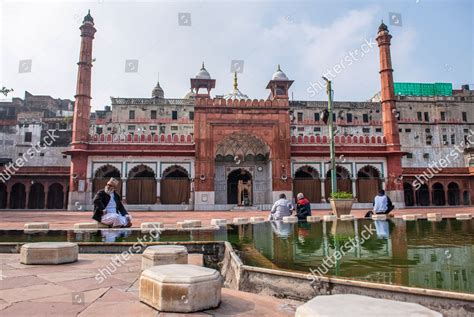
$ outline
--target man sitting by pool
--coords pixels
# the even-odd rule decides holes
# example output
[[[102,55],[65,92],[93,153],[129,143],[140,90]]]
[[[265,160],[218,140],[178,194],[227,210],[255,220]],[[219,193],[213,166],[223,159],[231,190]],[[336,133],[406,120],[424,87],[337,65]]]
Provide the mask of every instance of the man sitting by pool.
[[[110,227],[129,227],[132,225],[130,216],[122,204],[120,195],[118,195],[115,191],[120,182],[114,178],[111,178],[107,183],[104,189],[99,190],[96,194],[93,201],[94,205],[94,213],[92,218],[97,221]]]

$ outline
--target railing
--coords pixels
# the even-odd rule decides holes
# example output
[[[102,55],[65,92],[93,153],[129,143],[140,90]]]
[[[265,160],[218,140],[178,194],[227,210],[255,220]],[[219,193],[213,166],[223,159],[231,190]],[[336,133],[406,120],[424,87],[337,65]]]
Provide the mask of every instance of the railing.
[[[144,143],[167,144],[194,144],[194,139],[192,135],[182,135],[174,134],[176,135],[168,134],[169,135],[161,134],[134,134],[136,135],[128,134],[94,134],[90,136],[90,143],[104,143],[108,144],[123,143]]]
[[[385,137],[379,136],[335,136],[335,143],[338,144],[353,145],[366,144],[381,145],[385,145],[386,141]],[[319,144],[329,144],[329,138],[326,136],[321,136],[291,136],[291,144],[306,144],[310,145]]]

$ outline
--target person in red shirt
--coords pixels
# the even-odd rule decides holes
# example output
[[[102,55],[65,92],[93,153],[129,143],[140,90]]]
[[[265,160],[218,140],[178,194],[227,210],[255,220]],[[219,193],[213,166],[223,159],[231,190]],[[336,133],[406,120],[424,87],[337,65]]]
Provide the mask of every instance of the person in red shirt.
[[[297,201],[296,216],[297,216],[299,220],[306,220],[307,216],[311,216],[311,206],[309,200],[304,197],[303,193],[298,193],[297,196]]]

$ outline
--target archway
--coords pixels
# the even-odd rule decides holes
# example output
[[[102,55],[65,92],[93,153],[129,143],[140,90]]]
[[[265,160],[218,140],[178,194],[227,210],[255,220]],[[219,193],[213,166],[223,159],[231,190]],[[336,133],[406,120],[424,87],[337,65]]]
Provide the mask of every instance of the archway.
[[[12,186],[12,188],[10,196],[10,208],[13,209],[24,209],[26,204],[26,196],[25,185],[21,183],[17,183]]]
[[[312,203],[321,203],[321,183],[318,171],[310,166],[302,166],[296,170],[294,177],[293,184],[293,193],[295,198],[298,193],[303,193],[306,198]]]
[[[55,183],[49,186],[47,201],[47,208],[50,209],[63,209],[64,207],[64,194],[63,187],[60,183]]]
[[[244,169],[237,169],[228,174],[227,180],[227,203],[230,204],[247,205],[251,205],[253,200],[252,197],[252,176],[249,172]]]
[[[442,206],[446,204],[445,198],[445,194],[443,185],[440,183],[434,183],[432,187],[432,201],[434,205],[438,206]]]
[[[42,209],[44,208],[45,198],[44,186],[40,183],[34,183],[30,188],[29,198],[28,203],[28,208],[31,209]]]
[[[357,182],[356,180],[357,188],[357,196],[358,202],[363,203],[369,203],[373,202],[374,198],[380,190],[382,186],[379,171],[372,166],[368,165],[360,169],[357,174]]]
[[[188,204],[190,197],[190,180],[188,172],[182,167],[177,165],[169,167],[163,172],[162,178],[160,184],[160,199],[162,204]]]
[[[4,209],[7,208],[7,189],[5,184],[1,183],[0,184],[0,209]]]
[[[470,205],[470,195],[469,191],[464,191],[463,194],[463,204],[466,205]]]
[[[135,167],[129,172],[127,183],[127,190],[126,199],[128,204],[156,204],[156,183],[155,174],[153,170],[149,167],[143,164]]]
[[[103,166],[96,170],[94,177],[93,184],[93,196],[99,190],[104,188],[107,183],[109,179],[113,177],[119,181],[119,185],[117,186],[116,191],[120,196],[122,192],[122,184],[120,171],[115,167],[111,165],[108,164]]]
[[[448,184],[448,193],[447,191],[448,197],[448,205],[460,205],[460,190],[458,184],[454,182],[452,182]]]
[[[414,206],[415,204],[414,198],[414,194],[412,186],[410,183],[404,183],[403,186],[404,191],[404,195],[405,205],[408,206]]]
[[[416,192],[417,201],[417,205],[422,206],[429,206],[430,204],[429,190],[427,185],[426,184],[422,184],[418,190]]]
[[[337,191],[339,192],[343,191],[344,192],[352,193],[353,195],[352,186],[352,182],[350,176],[350,172],[345,168],[341,166],[337,166],[336,169]],[[329,200],[331,192],[331,170],[328,170],[326,174],[325,189],[325,193],[327,202],[329,202]]]

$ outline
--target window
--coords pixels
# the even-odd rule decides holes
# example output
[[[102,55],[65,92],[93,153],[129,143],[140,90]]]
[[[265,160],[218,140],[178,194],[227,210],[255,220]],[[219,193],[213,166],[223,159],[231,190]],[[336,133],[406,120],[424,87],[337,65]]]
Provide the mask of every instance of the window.
[[[160,125],[160,134],[164,134],[166,131],[166,126],[162,125]]]
[[[348,123],[351,123],[353,121],[353,117],[351,113],[347,113],[346,115],[346,119]]]
[[[172,111],[172,120],[177,120],[178,115],[177,112],[178,111]]]
[[[442,140],[444,145],[448,144],[447,135],[443,135],[442,138]]]
[[[156,119],[157,117],[157,111],[155,110],[151,110],[151,119]]]
[[[462,112],[462,121],[467,122],[468,121],[467,118],[467,112]]]
[[[405,129],[406,134],[407,133],[411,133],[411,129]]]
[[[369,122],[369,118],[368,114],[363,114],[363,121],[364,123],[368,123]]]
[[[403,132],[403,129],[399,128],[399,132]]]
[[[20,157],[23,156],[23,153],[19,152],[21,153],[18,153],[19,158]]]
[[[32,140],[32,132],[25,132],[24,142],[31,142]]]
[[[424,159],[429,159],[430,157],[429,153],[424,153],[423,156]]]
[[[451,144],[452,145],[454,145],[456,143],[456,139],[455,134],[451,134],[450,138]]]
[[[428,112],[424,112],[424,121],[429,121],[429,113]]]
[[[171,131],[177,131],[178,130],[178,126],[171,126]]]
[[[297,130],[299,132],[304,132],[305,131],[304,127],[298,127]]]
[[[431,135],[427,135],[426,138],[426,145],[432,145],[432,137]]]
[[[445,121],[446,119],[446,112],[441,112],[440,115],[440,119],[441,121]]]
[[[425,128],[425,133],[430,133],[431,131],[428,127],[426,130]]]
[[[135,111],[134,110],[130,110],[129,113],[129,119],[131,120],[135,119]]]
[[[42,152],[38,155],[40,155],[40,157],[44,157],[45,154]]]
[[[422,113],[421,112],[417,112],[417,117],[418,121],[422,121]]]
[[[406,159],[412,159],[413,158],[413,154],[411,153],[407,153],[406,157],[408,158]]]
[[[150,125],[149,128],[150,131],[154,131],[157,130],[157,126],[155,125]]]
[[[303,113],[302,112],[298,112],[297,114],[297,118],[298,122],[304,121],[303,120]]]
[[[101,127],[96,127],[96,134],[102,134],[103,132],[103,128]]]
[[[382,132],[382,128],[375,128],[375,132],[377,133],[381,133]]]
[[[312,131],[317,132],[321,132],[321,128],[319,127],[314,127],[314,130]]]
[[[128,131],[134,131],[135,129],[135,125],[129,125],[128,127]]]
[[[320,120],[320,114],[321,113],[317,112],[315,113],[314,114],[314,121],[319,122]]]
[[[362,128],[362,132],[365,133],[370,133],[370,128]]]
[[[463,129],[464,133],[469,133],[469,129]]]
[[[189,120],[194,120],[194,111],[190,111],[189,114]]]

